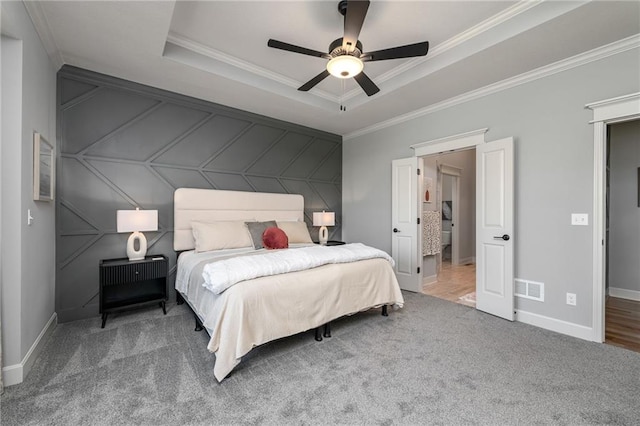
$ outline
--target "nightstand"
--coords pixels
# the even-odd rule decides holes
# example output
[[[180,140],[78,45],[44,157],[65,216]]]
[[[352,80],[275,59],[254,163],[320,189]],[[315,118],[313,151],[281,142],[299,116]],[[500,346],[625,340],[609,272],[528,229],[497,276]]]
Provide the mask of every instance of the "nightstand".
[[[347,244],[345,242],[336,240],[328,240],[326,246],[334,246]],[[315,242],[315,244],[319,244],[319,242]]]
[[[101,260],[99,267],[100,282],[99,297],[100,312],[102,316],[102,328],[104,328],[108,313],[133,307],[155,303],[159,303],[166,315],[165,303],[167,299],[166,284],[168,269],[168,258],[163,255],[146,256],[143,260],[131,261],[127,258]]]

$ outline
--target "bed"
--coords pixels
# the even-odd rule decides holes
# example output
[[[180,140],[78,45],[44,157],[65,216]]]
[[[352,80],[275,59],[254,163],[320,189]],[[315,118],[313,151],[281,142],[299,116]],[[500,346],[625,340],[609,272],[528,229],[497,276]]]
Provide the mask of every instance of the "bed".
[[[174,192],[174,250],[178,252],[176,287],[179,302],[185,301],[193,311],[197,322],[202,325],[210,337],[208,349],[215,354],[214,376],[221,382],[252,348],[270,341],[321,327],[340,317],[379,307],[386,311],[387,306],[402,307],[404,301],[388,255],[375,249],[356,244],[334,247],[321,247],[311,242],[307,231],[306,236],[296,234],[304,225],[304,201],[302,195],[180,188]],[[307,269],[243,279],[223,288],[211,287],[211,280],[224,275],[221,271],[234,275],[233,262],[246,262],[259,265],[259,260],[275,256],[304,257],[309,253],[332,254],[332,249],[377,252],[383,254],[346,263],[329,263]],[[275,220],[279,228],[289,231],[289,248],[284,250],[256,249],[254,245],[243,246],[246,236],[237,237],[243,242],[234,241],[239,226],[254,222],[261,224]],[[289,260],[274,264],[276,268],[285,265],[289,268]],[[250,273],[248,267],[234,272]]]

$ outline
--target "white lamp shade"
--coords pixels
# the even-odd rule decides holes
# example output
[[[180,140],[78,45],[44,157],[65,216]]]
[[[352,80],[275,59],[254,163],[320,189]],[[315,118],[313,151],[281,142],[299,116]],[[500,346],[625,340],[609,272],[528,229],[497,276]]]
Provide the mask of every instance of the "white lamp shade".
[[[335,226],[335,212],[326,212],[313,212],[313,226]]]
[[[335,77],[344,79],[353,77],[362,72],[364,65],[360,59],[354,56],[348,55],[342,55],[332,58],[327,64],[327,69],[331,75],[335,76]]]
[[[141,210],[137,209],[135,210],[117,210],[117,232],[121,233],[124,232],[134,232],[138,231],[142,232],[147,231],[157,231],[158,227],[158,210]]]

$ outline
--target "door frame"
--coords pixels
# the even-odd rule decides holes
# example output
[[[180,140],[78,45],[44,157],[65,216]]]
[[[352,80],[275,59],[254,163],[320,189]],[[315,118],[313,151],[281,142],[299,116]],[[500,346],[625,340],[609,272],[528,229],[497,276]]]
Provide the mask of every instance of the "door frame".
[[[592,110],[594,119],[588,123],[593,124],[594,140],[594,146],[593,231],[593,286],[592,327],[592,340],[596,342],[605,342],[605,274],[606,248],[604,244],[606,222],[606,164],[607,126],[611,124],[638,119],[640,118],[640,92],[586,104],[585,108]]]

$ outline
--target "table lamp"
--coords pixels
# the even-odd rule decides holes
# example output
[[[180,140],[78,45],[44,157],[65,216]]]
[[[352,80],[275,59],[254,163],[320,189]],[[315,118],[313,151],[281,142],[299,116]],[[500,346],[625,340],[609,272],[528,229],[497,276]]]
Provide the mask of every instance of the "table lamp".
[[[313,226],[320,226],[319,235],[319,243],[326,246],[328,238],[328,233],[327,226],[335,226],[335,212],[324,212],[313,212]]]
[[[147,251],[147,241],[142,231],[157,231],[158,227],[158,210],[141,210],[137,207],[136,210],[117,210],[117,233],[132,232],[128,239],[126,252],[129,259],[131,261],[144,259]],[[134,248],[137,240],[139,248],[137,250]]]

